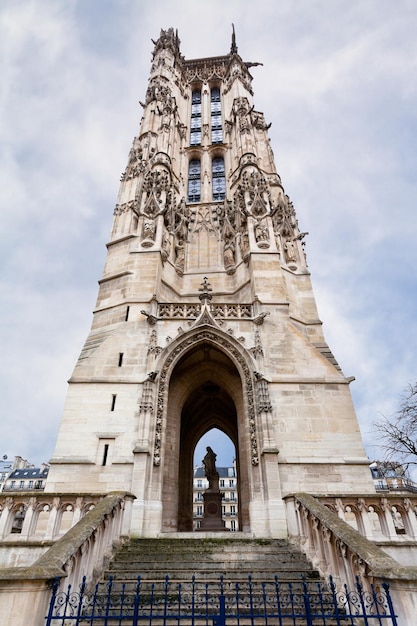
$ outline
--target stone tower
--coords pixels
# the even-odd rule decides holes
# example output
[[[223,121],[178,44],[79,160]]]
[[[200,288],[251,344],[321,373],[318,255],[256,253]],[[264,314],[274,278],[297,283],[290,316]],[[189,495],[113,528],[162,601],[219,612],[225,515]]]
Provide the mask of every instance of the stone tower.
[[[234,33],[229,55],[187,60],[180,53],[178,35],[171,29],[161,32],[155,46],[139,134],[134,139],[120,187],[106,261],[91,329],[72,375],[47,486],[48,491],[106,493],[113,490],[127,490],[135,494],[131,531],[143,536],[192,530],[192,495],[193,453],[198,440],[214,426],[224,432],[235,445],[239,483],[239,529],[259,536],[286,537],[287,525],[283,496],[303,491],[315,494],[344,494],[354,492],[375,493],[346,379],[324,339],[307,268],[303,242],[293,206],[277,174],[264,115],[254,108],[250,65],[239,56]]]

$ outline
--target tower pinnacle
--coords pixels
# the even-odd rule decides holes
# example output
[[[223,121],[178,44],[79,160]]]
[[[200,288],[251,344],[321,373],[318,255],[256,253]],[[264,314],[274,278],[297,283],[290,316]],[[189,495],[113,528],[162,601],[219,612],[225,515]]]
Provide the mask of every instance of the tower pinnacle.
[[[236,40],[235,29],[233,22],[232,25],[232,40],[230,52],[232,54],[237,54],[238,52],[238,48],[236,44]]]

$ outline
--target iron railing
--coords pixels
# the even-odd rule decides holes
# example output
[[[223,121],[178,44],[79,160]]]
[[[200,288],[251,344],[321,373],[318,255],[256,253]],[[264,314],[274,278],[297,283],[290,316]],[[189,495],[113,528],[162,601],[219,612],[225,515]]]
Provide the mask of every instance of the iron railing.
[[[358,578],[354,590],[348,590],[347,586],[338,591],[331,576],[327,583],[308,582],[304,578],[298,583],[281,583],[277,576],[270,582],[255,582],[251,576],[242,582],[233,582],[222,577],[212,582],[197,582],[194,576],[190,582],[171,582],[168,576],[162,582],[146,582],[139,576],[135,582],[116,583],[112,578],[106,583],[99,583],[92,590],[88,590],[85,578],[77,591],[69,585],[66,591],[59,591],[59,581],[55,581],[45,626],[84,626],[88,625],[103,626],[111,625],[134,626],[144,622],[152,626],[321,626],[332,625],[355,626],[359,624],[369,626],[398,626],[387,582],[383,583],[381,589],[365,589]]]

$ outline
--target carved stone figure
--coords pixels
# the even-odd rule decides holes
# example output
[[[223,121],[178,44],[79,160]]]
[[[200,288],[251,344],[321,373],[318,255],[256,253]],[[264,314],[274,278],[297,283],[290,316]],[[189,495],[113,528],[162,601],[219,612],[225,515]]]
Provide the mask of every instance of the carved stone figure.
[[[269,247],[269,235],[267,225],[262,221],[258,221],[255,226],[255,238],[257,243],[259,247]]]
[[[251,125],[249,115],[250,112],[249,105],[247,98],[242,97],[240,98],[236,98],[234,102],[234,111],[240,133],[249,133]]]
[[[178,242],[175,247],[176,258],[175,259],[175,266],[176,272],[181,275],[182,275],[184,271],[185,261],[185,249],[183,240],[178,240]]]
[[[295,262],[296,260],[295,246],[293,241],[291,240],[287,240],[284,244],[284,249],[287,262]]]
[[[162,238],[161,252],[162,260],[165,262],[169,257],[171,246],[170,236],[166,230],[165,229]]]
[[[154,241],[155,237],[155,229],[156,231],[155,221],[150,219],[145,219],[143,226],[142,234],[144,240],[149,240]]]
[[[216,460],[217,456],[209,445],[206,449],[206,454],[202,462],[203,463],[205,475],[208,480],[210,484],[214,478],[218,475],[216,468]]]
[[[235,264],[235,246],[233,241],[231,237],[230,237],[225,240],[224,249],[224,264],[226,269],[227,269],[234,266]]]

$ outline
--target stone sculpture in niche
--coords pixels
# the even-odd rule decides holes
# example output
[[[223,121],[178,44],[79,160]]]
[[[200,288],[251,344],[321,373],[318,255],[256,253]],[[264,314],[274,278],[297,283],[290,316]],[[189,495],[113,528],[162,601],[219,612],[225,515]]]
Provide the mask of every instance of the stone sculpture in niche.
[[[269,236],[267,224],[264,220],[258,220],[255,225],[254,229],[256,242],[260,248],[268,248],[270,244],[269,241]]]
[[[184,241],[181,239],[177,241],[175,248],[175,269],[178,275],[182,275],[184,271],[185,263],[185,250]]]

